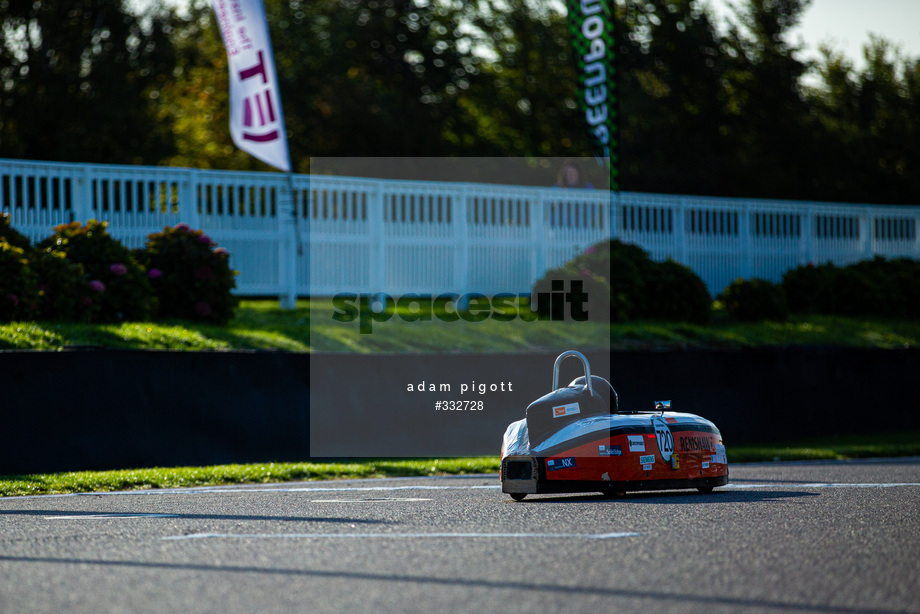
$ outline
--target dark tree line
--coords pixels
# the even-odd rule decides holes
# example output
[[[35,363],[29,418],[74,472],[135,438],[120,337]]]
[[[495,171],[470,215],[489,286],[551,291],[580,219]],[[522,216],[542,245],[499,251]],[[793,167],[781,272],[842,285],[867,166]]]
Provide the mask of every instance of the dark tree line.
[[[80,0],[37,2],[0,0],[0,156],[14,158],[130,163],[155,162],[172,152],[170,131],[157,128],[157,95],[170,77],[175,63],[175,52],[171,37],[174,16],[162,10],[150,11],[142,20],[125,10],[118,2],[102,0]]]
[[[617,95],[620,187],[626,190],[736,196],[917,204],[920,186],[920,59],[903,57],[881,38],[866,47],[866,67],[859,71],[832,49],[813,65],[803,62],[788,37],[810,0],[745,0],[727,29],[717,29],[711,15],[692,0],[617,0],[613,5],[617,28]],[[479,0],[266,0],[292,156],[299,171],[306,171],[310,156],[582,156],[590,153],[574,95],[576,79],[565,16],[539,2]],[[206,2],[199,2],[181,14],[154,4],[138,15],[117,0],[52,0],[36,3],[0,0],[0,157],[264,170],[268,168],[233,147],[227,128],[227,67],[217,28]]]

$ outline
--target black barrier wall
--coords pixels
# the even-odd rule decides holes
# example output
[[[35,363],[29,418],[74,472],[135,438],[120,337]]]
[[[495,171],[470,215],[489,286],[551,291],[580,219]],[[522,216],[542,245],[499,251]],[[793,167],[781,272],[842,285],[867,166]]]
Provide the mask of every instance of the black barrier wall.
[[[0,352],[0,368],[4,386],[2,406],[4,441],[0,454],[0,473],[14,473],[256,462],[274,459],[294,460],[306,458],[309,424],[307,355],[264,352],[203,353],[190,352],[92,350],[56,352]]]
[[[426,453],[443,456],[497,455],[506,424],[524,417],[526,404],[550,391],[554,355],[326,355],[311,394],[309,355],[268,352],[177,352],[94,350],[57,352],[0,352],[0,371],[3,375],[2,411],[4,436],[0,452],[0,474],[96,469],[301,460],[310,459],[311,404],[325,431],[343,435],[332,447],[359,456],[388,456],[408,440],[417,449],[417,437],[426,437]],[[619,394],[621,409],[651,409],[655,400],[672,400],[672,410],[699,414],[717,423],[731,455],[731,444],[764,443],[797,438],[920,428],[920,389],[913,378],[920,370],[920,351],[807,348],[728,351],[646,351],[587,354],[594,374],[609,378]],[[407,395],[405,383],[422,381],[435,360],[441,370],[463,370],[465,361],[514,384],[514,391],[498,396],[484,395],[490,402],[477,414],[430,412],[421,428],[411,413],[397,411],[420,398]],[[581,374],[577,360],[564,363],[563,384]],[[422,407],[431,407],[438,395],[422,398]]]

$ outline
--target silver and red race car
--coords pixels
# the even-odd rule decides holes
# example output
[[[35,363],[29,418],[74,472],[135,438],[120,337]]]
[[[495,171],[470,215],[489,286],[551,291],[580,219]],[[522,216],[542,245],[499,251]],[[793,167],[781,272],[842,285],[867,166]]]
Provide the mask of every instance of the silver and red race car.
[[[528,494],[549,493],[599,492],[609,496],[621,496],[629,491],[680,489],[695,489],[705,493],[728,483],[729,473],[725,449],[719,430],[712,422],[693,414],[670,411],[670,401],[656,402],[654,411],[620,410],[616,392],[606,379],[591,375],[587,358],[579,352],[570,350],[559,355],[553,366],[553,391],[528,405],[525,418],[509,425],[503,437],[501,468],[502,491],[519,501]],[[578,378],[565,387],[559,387],[560,364],[569,357],[581,359],[586,375]]]

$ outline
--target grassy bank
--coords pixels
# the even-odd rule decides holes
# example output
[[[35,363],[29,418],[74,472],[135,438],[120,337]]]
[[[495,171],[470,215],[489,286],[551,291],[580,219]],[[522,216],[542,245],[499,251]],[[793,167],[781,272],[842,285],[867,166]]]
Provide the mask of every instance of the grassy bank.
[[[199,467],[137,469],[116,471],[59,473],[42,475],[0,476],[0,496],[12,496],[117,491],[125,490],[287,482],[340,479],[473,474],[497,474],[500,460],[496,457],[445,459],[362,459],[351,462],[323,463],[272,463]],[[881,457],[920,456],[920,431],[868,436],[855,436],[802,441],[759,447],[729,446],[727,452],[730,463],[748,462],[804,460],[838,460]]]
[[[862,320],[824,316],[795,316],[785,323],[738,324],[723,321],[704,326],[681,323],[641,322],[607,325],[592,323],[525,322],[519,319],[508,322],[443,322],[439,320],[408,322],[395,318],[374,325],[372,334],[360,334],[357,322],[343,323],[332,320],[333,308],[330,300],[300,301],[296,310],[280,311],[276,300],[242,301],[234,319],[225,327],[182,321],[150,323],[92,324],[18,322],[0,324],[0,350],[60,350],[71,347],[205,351],[247,350],[276,350],[294,352],[500,352],[556,351],[560,346],[593,349],[606,347],[608,341],[615,348],[738,348],[764,346],[828,345],[846,347],[907,348],[920,346],[920,321]]]

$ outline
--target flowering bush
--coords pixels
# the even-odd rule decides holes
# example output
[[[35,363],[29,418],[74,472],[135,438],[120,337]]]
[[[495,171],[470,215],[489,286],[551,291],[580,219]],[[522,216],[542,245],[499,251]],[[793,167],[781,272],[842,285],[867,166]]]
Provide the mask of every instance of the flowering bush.
[[[0,213],[0,240],[4,240],[12,246],[17,247],[25,251],[29,250],[31,245],[29,239],[11,227],[10,216],[8,213]]]
[[[179,224],[172,228],[167,227],[161,232],[149,235],[146,249],[139,254],[147,268],[147,276],[159,300],[159,317],[199,320],[223,324],[231,319],[238,300],[232,293],[237,272],[229,267],[229,252],[225,249],[217,247],[214,241],[201,230],[194,230],[185,224]]]
[[[23,249],[12,245],[4,239],[0,239],[0,321],[8,321],[22,319],[30,319],[34,316],[35,308],[35,280]]]
[[[39,244],[39,249],[64,253],[68,262],[82,265],[85,279],[89,287],[90,313],[93,321],[112,322],[126,320],[141,321],[149,319],[156,311],[156,297],[149,284],[146,272],[122,243],[109,235],[106,229],[108,223],[90,220],[84,225],[77,221],[55,227],[55,233]]]
[[[38,311],[35,319],[44,320],[77,321],[87,322],[91,320],[94,312],[99,309],[99,301],[93,301],[95,293],[91,288],[81,264],[68,261],[64,252],[47,249],[35,249],[29,255],[30,265],[36,277]]]

